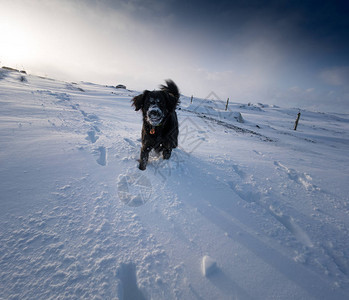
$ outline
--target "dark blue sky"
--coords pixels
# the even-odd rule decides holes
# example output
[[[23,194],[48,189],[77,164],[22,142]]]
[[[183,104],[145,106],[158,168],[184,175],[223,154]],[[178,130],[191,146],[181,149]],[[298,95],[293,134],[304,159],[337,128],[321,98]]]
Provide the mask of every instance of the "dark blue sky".
[[[349,67],[349,1],[223,1],[126,1],[111,1],[105,3],[116,9],[120,9],[145,23],[150,24],[164,35],[164,42],[172,38],[178,42],[182,39],[186,44],[177,47],[187,47],[189,51],[196,52],[191,61],[198,66],[203,66],[207,72],[217,74],[232,71],[237,76],[231,76],[231,80],[240,82],[247,78],[249,82],[255,75],[257,83],[263,75],[263,67],[266,79],[264,88],[250,83],[246,86],[242,83],[242,90],[250,89],[256,92],[254,96],[279,101],[284,97],[289,101],[297,97],[294,101],[297,105],[304,103],[308,100],[312,102],[317,99],[319,103],[325,102],[341,104],[348,103]],[[228,82],[223,87],[222,97],[228,95]],[[253,98],[252,93],[244,93],[249,99]],[[171,25],[162,27],[165,19]],[[242,98],[243,93],[232,93]],[[239,86],[234,86],[231,90],[236,90]],[[223,76],[222,81],[230,80]]]
[[[2,5],[1,28],[7,28],[0,53],[2,63],[13,62],[34,71],[57,77],[111,84],[121,82],[132,88],[141,90],[154,88],[166,78],[174,78],[184,94],[205,97],[212,91],[222,98],[228,97],[239,102],[260,102],[304,108],[309,107],[321,110],[349,110],[349,1],[219,1],[91,0],[65,0],[39,1],[11,0]],[[20,40],[26,40],[22,44],[18,46]],[[12,27],[13,34],[8,33]],[[14,53],[18,54],[15,60]]]
[[[289,52],[289,59],[305,63],[312,67],[322,68],[332,66],[349,65],[349,1],[295,1],[219,1],[131,1],[135,7],[129,10],[131,14],[145,22],[156,24],[159,18],[173,16],[176,31],[186,36],[191,34],[204,38],[209,45],[211,41],[213,50],[224,55],[224,51],[228,51],[230,47],[243,47],[253,39],[266,38],[266,42],[271,42],[281,47],[285,52]],[[127,5],[130,1],[123,1],[125,6],[121,5],[119,1],[109,1],[114,8],[124,8],[127,12]]]

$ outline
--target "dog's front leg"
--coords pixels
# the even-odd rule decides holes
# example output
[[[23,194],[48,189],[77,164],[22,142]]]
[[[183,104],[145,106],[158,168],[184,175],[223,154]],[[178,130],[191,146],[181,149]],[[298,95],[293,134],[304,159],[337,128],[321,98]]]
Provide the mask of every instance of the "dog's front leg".
[[[145,146],[141,148],[141,152],[140,156],[139,167],[140,170],[145,170],[148,161],[149,155],[150,150],[151,152],[151,148],[149,147],[145,147]]]
[[[171,157],[172,147],[171,141],[169,140],[167,140],[163,142],[163,150],[162,155],[163,153],[163,159],[167,160],[168,159]]]
[[[163,159],[167,160],[168,159],[172,156],[171,155],[172,149],[171,148],[169,149],[164,149],[163,152]]]

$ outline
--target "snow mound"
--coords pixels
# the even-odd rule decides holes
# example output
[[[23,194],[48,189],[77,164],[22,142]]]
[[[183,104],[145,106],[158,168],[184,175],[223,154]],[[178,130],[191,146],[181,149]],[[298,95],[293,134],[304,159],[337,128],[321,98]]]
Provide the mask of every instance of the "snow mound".
[[[217,264],[215,260],[214,260],[209,256],[205,255],[202,260],[202,272],[203,276],[207,277],[211,275],[215,272],[217,271]]]

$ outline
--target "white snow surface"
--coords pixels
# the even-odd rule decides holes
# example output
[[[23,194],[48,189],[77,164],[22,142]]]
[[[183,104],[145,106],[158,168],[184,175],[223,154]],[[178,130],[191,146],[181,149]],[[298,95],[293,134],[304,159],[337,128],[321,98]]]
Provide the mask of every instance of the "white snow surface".
[[[302,111],[297,131],[292,130],[299,109],[288,109],[260,104],[230,103],[227,112],[223,101],[199,99],[181,96],[181,108],[178,112],[180,127],[179,145],[168,162],[152,153],[146,171],[138,170],[142,116],[131,107],[130,100],[140,92],[83,82],[69,83],[0,69],[0,299],[349,299],[349,113],[336,114]],[[215,271],[206,278],[202,273],[202,260],[207,255],[216,263]]]

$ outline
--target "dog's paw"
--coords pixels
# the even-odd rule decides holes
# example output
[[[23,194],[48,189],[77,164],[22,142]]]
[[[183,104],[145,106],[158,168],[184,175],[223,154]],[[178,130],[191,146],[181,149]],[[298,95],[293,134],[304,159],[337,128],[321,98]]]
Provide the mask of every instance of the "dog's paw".
[[[171,150],[164,150],[163,153],[163,159],[167,160],[168,159],[171,157]]]
[[[144,169],[145,171],[146,167],[148,160],[148,156],[149,152],[141,152],[141,158],[138,160],[139,164],[139,169],[143,171]]]
[[[146,169],[146,165],[144,164],[139,164],[139,169],[143,171]]]

